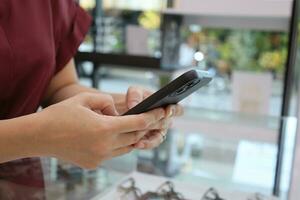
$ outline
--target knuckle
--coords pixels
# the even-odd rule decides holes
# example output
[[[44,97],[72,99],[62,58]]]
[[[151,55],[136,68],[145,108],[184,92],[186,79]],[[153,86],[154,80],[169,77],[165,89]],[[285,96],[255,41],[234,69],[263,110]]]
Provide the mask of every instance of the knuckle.
[[[140,117],[137,123],[138,123],[139,128],[143,129],[147,129],[150,125],[148,121],[147,121],[145,117]],[[144,116],[143,114],[142,116]]]
[[[156,116],[156,120],[159,120],[165,116],[165,110],[163,108],[159,108],[157,111],[155,118]]]
[[[128,89],[128,91],[132,92],[131,91],[139,89],[139,87],[137,86],[130,86]]]
[[[166,128],[166,125],[163,123],[160,124],[158,129],[162,130]]]
[[[86,98],[90,97],[90,93],[84,92],[82,93],[81,93],[77,96],[83,97],[81,98]]]
[[[159,124],[158,130],[159,129],[166,129],[168,127],[167,122],[166,120],[162,120]]]
[[[133,135],[133,143],[137,143],[140,139],[140,135],[139,132],[135,132]]]
[[[102,96],[108,101],[112,102],[113,101],[113,97],[111,95],[105,94]]]
[[[90,101],[90,100],[93,96],[92,97],[93,94],[86,92],[82,92],[84,93],[80,93],[78,96],[78,100],[82,102]]]
[[[114,105],[114,101],[113,97],[109,95],[105,95],[103,99],[105,101],[105,105],[107,106],[111,106]]]
[[[166,110],[162,108],[161,107],[161,112],[160,110],[161,114],[160,112],[161,117],[165,117],[166,113]]]

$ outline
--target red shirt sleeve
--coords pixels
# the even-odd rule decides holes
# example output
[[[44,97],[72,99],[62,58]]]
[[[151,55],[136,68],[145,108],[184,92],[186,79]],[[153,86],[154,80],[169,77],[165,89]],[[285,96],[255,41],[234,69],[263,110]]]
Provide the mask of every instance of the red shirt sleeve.
[[[70,60],[76,53],[79,46],[82,42],[84,38],[87,33],[91,23],[91,16],[87,13],[73,0],[52,0],[53,18],[55,43],[56,47],[56,73],[62,69]]]

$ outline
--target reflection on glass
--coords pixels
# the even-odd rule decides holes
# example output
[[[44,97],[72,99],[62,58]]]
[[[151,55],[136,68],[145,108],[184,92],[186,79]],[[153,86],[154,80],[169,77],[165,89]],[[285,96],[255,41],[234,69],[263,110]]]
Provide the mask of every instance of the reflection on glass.
[[[143,3],[140,2],[140,0],[103,0],[103,7],[106,9],[115,9],[134,10],[152,10],[159,11],[166,7],[167,0],[143,0]]]
[[[79,48],[79,51],[84,52],[92,52],[93,50],[93,38],[91,33],[92,31],[90,30],[88,34],[86,36],[83,42]],[[96,1],[98,0],[78,0],[79,5],[88,12],[92,17],[93,13],[93,9],[94,10],[96,6]]]
[[[288,33],[284,32],[276,32],[252,30],[224,29],[215,29],[203,27],[199,24],[189,24],[185,22],[184,17],[171,16],[164,16],[164,23],[165,31],[163,40],[164,44],[162,52],[162,67],[173,69],[197,68],[210,71],[215,77],[211,84],[188,100],[185,105],[195,107],[247,113],[257,115],[280,116],[282,98],[283,78],[287,54]]]
[[[131,11],[111,9],[107,9],[102,16],[97,17],[97,24],[96,51],[104,53],[119,53],[123,54],[149,56],[160,57],[160,32],[159,30],[161,21],[160,14],[156,12],[152,11]]]

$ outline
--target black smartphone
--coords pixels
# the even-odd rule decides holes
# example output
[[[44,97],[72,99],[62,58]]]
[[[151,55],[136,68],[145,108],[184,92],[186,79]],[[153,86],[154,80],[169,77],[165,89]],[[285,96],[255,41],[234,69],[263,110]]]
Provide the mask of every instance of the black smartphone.
[[[188,96],[202,87],[206,85],[211,81],[213,77],[209,72],[200,70],[190,70],[177,78],[159,90],[125,113],[122,115],[130,115],[143,113],[159,107],[163,107],[167,106],[171,104],[176,104]]]

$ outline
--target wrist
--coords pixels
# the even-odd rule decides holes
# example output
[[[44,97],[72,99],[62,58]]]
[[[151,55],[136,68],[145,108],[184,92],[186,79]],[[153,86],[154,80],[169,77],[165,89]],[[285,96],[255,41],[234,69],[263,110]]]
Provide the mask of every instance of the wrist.
[[[32,139],[32,144],[31,144],[34,148],[32,152],[30,153],[35,154],[37,154],[34,156],[39,156],[52,157],[54,156],[54,152],[53,143],[51,137],[52,135],[53,137],[53,129],[51,126],[51,122],[54,118],[54,115],[51,114],[51,110],[50,107],[49,107],[38,113],[34,114],[35,115],[31,118],[36,121],[35,122],[33,126],[33,129],[30,134],[30,138]]]
[[[41,144],[39,144],[39,136],[42,132],[40,121],[38,113],[29,115],[20,117],[12,119],[0,121],[0,146],[4,148],[1,151],[0,162],[4,162],[18,159],[22,158],[31,157],[44,156],[40,148]]]

